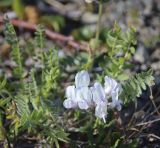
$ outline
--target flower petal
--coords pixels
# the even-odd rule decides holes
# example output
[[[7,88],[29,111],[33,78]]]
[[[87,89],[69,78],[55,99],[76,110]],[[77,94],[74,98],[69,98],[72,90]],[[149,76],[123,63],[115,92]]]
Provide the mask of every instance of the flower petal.
[[[78,105],[80,109],[85,109],[85,110],[89,108],[89,107],[88,103],[84,100],[80,100],[82,101],[78,101]]]
[[[105,85],[104,83],[105,87],[105,92],[107,95],[111,95],[112,91],[119,91],[119,87],[121,86],[117,83],[117,81],[107,76],[105,76]]]
[[[105,92],[107,95],[110,94],[112,88],[112,84],[111,79],[107,76],[105,76],[105,85],[104,83],[105,88]]]
[[[75,102],[71,99],[66,99],[65,101],[64,99],[63,106],[68,109],[72,108],[76,108],[77,106],[76,102]]]
[[[90,80],[90,78],[88,72],[83,70],[83,71],[78,72],[75,77],[75,82],[76,88],[84,87],[87,86],[85,87],[89,86]]]
[[[112,97],[112,101],[114,102],[118,101],[118,92],[117,91],[113,91],[111,95]]]
[[[115,106],[119,112],[120,111],[122,107],[121,108],[122,101],[120,100],[118,100],[118,92],[112,92],[112,101],[111,105],[114,109]]]
[[[71,85],[73,86],[68,86],[66,89],[66,95],[67,99],[70,99],[75,100],[76,98],[75,86]]]
[[[119,99],[116,105],[117,110],[120,111],[122,108],[121,102],[122,103]]]
[[[103,119],[105,123],[105,119],[107,115],[107,104],[103,102],[102,102],[98,104],[95,109],[95,116],[96,116]]]
[[[78,89],[77,89],[76,93],[77,97],[77,100],[80,101],[84,100],[89,104],[87,105],[92,106],[93,105],[92,96],[91,90],[87,87],[82,87]]]
[[[106,102],[107,100],[105,97],[105,93],[103,88],[101,84],[98,82],[97,82],[93,85],[95,86],[91,88],[93,96],[93,101],[97,104],[102,101]]]

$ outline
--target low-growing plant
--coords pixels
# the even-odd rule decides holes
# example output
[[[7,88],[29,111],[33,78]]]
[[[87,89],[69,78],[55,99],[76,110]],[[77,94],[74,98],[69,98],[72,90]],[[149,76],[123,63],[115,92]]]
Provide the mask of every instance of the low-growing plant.
[[[22,60],[22,56],[21,51],[17,37],[14,29],[11,23],[6,19],[5,25],[5,29],[4,33],[7,41],[11,46],[11,59],[15,62],[16,66],[14,68],[13,77],[16,79],[12,81],[7,80],[5,77],[1,77],[0,89],[1,113],[1,140],[7,140],[8,144],[8,147],[14,146],[18,140],[27,134],[31,137],[36,137],[36,141],[41,143],[45,145],[49,144],[50,146],[54,146],[59,147],[58,141],[62,141],[67,142],[68,138],[62,127],[61,123],[58,116],[57,117],[58,111],[54,108],[55,104],[53,102],[57,92],[56,90],[60,72],[58,58],[56,49],[51,49],[48,51],[44,51],[44,28],[40,25],[37,29],[35,36],[35,43],[38,44],[34,47],[38,49],[38,52],[34,54],[39,58],[39,65],[38,69],[32,67],[26,76],[25,73],[26,70],[24,66],[24,60]],[[53,96],[51,93],[55,92]],[[49,102],[53,100],[52,104]]]
[[[69,142],[69,146],[72,147],[80,146],[89,147],[108,146],[113,148],[127,145],[135,148],[138,142],[137,139],[131,140],[126,144],[126,135],[123,134],[124,127],[118,123],[119,113],[123,106],[136,101],[136,99],[143,93],[141,92],[154,84],[151,70],[128,77],[125,70],[130,68],[130,60],[135,51],[134,47],[136,43],[135,36],[135,29],[131,28],[124,32],[123,32],[117,23],[112,30],[107,30],[105,35],[106,39],[105,44],[105,52],[98,52],[95,50],[89,53],[81,53],[75,54],[75,58],[67,56],[63,59],[59,60],[58,52],[56,48],[48,50],[45,49],[45,31],[42,25],[39,25],[36,31],[34,44],[33,59],[37,59],[30,69],[26,69],[24,63],[25,59],[22,55],[23,51],[19,45],[19,42],[12,24],[6,19],[4,33],[7,41],[11,46],[11,59],[16,63],[13,72],[13,80],[5,79],[5,75],[1,76],[0,81],[0,140],[4,141],[4,146],[8,147],[15,146],[18,140],[28,137],[35,138],[37,143],[39,143],[45,146],[49,145],[51,147],[60,147],[59,142]],[[72,72],[67,71],[67,67],[74,67],[73,73],[80,70],[75,77],[75,85],[68,86],[66,89],[66,95],[67,99],[63,99],[64,94],[65,89],[62,84],[64,79],[69,79]],[[66,108],[73,108],[77,111],[68,111],[64,110],[63,105]],[[79,138],[72,138],[72,134],[75,135],[77,131],[79,134]],[[92,75],[91,84],[87,69]],[[61,106],[57,106],[56,102],[58,98]],[[82,143],[81,141],[85,136],[85,139]],[[104,87],[100,84],[104,82]],[[96,68],[100,69],[97,73]],[[93,85],[92,81],[96,83]]]

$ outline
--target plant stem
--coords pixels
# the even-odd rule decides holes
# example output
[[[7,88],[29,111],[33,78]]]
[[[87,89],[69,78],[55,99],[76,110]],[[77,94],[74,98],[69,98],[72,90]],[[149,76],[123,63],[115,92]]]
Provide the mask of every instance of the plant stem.
[[[160,115],[160,112],[159,112],[155,103],[153,99],[152,91],[151,87],[149,87],[150,91],[150,99],[158,115]]]
[[[99,6],[98,10],[99,8],[98,13],[98,20],[96,28],[96,34],[95,38],[98,42],[100,30],[100,25],[102,14],[102,9],[103,7],[102,0],[100,0],[99,2]]]

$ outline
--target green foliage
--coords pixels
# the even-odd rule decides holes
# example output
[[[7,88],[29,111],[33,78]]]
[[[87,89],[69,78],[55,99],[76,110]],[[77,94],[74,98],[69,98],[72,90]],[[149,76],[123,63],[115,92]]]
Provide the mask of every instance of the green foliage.
[[[29,102],[27,101],[29,101],[27,97],[27,96],[24,95],[20,93],[18,94],[13,98],[15,102],[17,109],[16,110],[18,114],[18,115],[22,116],[26,114],[27,115],[31,114],[30,113],[29,107],[28,104]]]
[[[44,26],[40,24],[39,26],[38,24],[38,26],[35,33],[35,42],[40,49],[43,49],[44,47],[45,37],[45,33]]]
[[[42,86],[42,93],[44,97],[48,96],[51,89],[52,89],[56,88],[56,84],[57,85],[55,80],[57,80],[57,79],[60,74],[59,66],[58,57],[57,59],[58,55],[57,51],[50,50],[49,53],[44,55],[45,59],[47,60],[44,60],[48,62],[46,64],[45,62],[45,66],[44,77],[45,75],[44,80],[44,82]]]
[[[12,9],[13,7],[14,12],[16,12],[17,16],[21,19],[25,18],[24,17],[24,8],[23,1],[21,0],[13,0],[12,5]]]
[[[12,59],[14,60],[16,64],[17,64],[15,70],[14,68],[14,73],[16,77],[21,78],[22,78],[23,74],[22,59],[22,58],[19,45],[18,43],[18,39],[16,35],[16,33],[13,26],[9,21],[9,20],[6,19],[5,22],[5,30],[4,32],[6,40],[11,46],[12,49],[11,54]]]
[[[58,32],[62,30],[61,29],[65,26],[65,20],[62,16],[54,15],[44,15],[40,18],[40,22],[43,23],[47,24],[47,25],[52,27],[54,30]]]
[[[2,79],[4,80],[0,81],[0,91],[4,89],[6,85],[6,79]]]
[[[135,35],[135,29],[131,28],[124,33],[116,23],[112,30],[108,29],[103,31],[103,34],[97,35],[102,39],[91,39],[94,35],[88,30],[82,31],[82,35],[86,36],[86,40],[90,40],[90,46],[97,47],[89,53],[77,52],[72,56],[67,56],[63,59],[59,59],[57,49],[45,50],[45,28],[40,24],[36,30],[34,42],[27,46],[32,52],[27,51],[27,56],[40,60],[40,66],[37,68],[35,62],[32,67],[28,69],[24,66],[17,36],[13,27],[8,21],[6,21],[4,34],[5,34],[7,42],[11,45],[12,51],[11,57],[15,62],[17,66],[13,76],[13,78],[19,78],[12,81],[5,79],[0,79],[0,140],[7,140],[8,144],[17,142],[15,140],[22,136],[32,137],[36,137],[38,142],[43,143],[45,148],[49,145],[51,147],[60,147],[59,141],[65,142],[69,141],[68,136],[64,131],[65,127],[72,136],[78,134],[77,140],[71,141],[69,146],[73,145],[75,148],[79,143],[79,139],[85,137],[87,141],[83,144],[92,147],[102,147],[107,144],[108,146],[113,148],[126,146],[123,142],[126,137],[123,133],[121,125],[117,124],[118,119],[113,116],[117,116],[114,111],[109,111],[106,124],[105,124],[99,119],[95,119],[90,109],[89,114],[78,111],[73,115],[72,111],[63,113],[64,111],[60,97],[64,95],[64,86],[62,82],[64,80],[73,79],[73,72],[83,69],[93,71],[95,67],[100,69],[100,72],[96,74],[98,80],[102,82],[104,80],[104,76],[107,75],[114,77],[122,82],[122,90],[120,97],[126,105],[127,104],[137,99],[147,87],[152,87],[154,78],[153,78],[151,70],[137,74],[129,78],[124,69],[130,68],[130,62],[135,50],[134,45],[136,44]],[[105,52],[100,55],[96,48],[102,43],[106,47]],[[137,140],[132,140],[127,146],[137,147]],[[62,123],[63,119],[64,121],[66,116],[71,116],[71,119],[66,119],[66,124]],[[27,75],[23,76],[24,70],[27,70]],[[61,106],[60,110],[59,110],[58,102]],[[9,124],[6,129],[6,123]],[[95,77],[94,73],[91,77]],[[5,123],[3,120],[5,117]]]
[[[48,104],[49,101],[54,102],[54,97],[57,90],[53,94],[53,90],[58,86],[57,84],[60,71],[59,65],[58,54],[56,49],[52,49],[48,51],[43,50],[45,46],[44,41],[45,41],[44,30],[43,26],[39,25],[35,34],[36,35],[35,39],[36,45],[37,50],[40,51],[39,55],[40,59],[43,63],[42,67],[38,68],[32,68],[28,73],[27,77],[22,77],[23,67],[23,62],[21,58],[21,53],[17,36],[13,27],[9,21],[6,21],[4,34],[5,34],[7,42],[11,45],[12,51],[11,58],[16,62],[17,66],[16,71],[16,75],[12,75],[15,77],[19,76],[18,81],[14,82],[8,82],[4,79],[0,81],[0,109],[3,108],[3,111],[0,111],[0,118],[4,116],[6,120],[10,122],[8,129],[4,128],[3,122],[0,122],[0,139],[8,139],[8,146],[11,143],[22,134],[28,134],[28,136],[37,136],[39,139],[39,141],[43,141],[43,143],[47,145],[59,147],[59,141],[67,142],[68,140],[67,135],[64,131],[60,122],[57,117],[58,111],[54,108],[54,114],[52,110],[54,107],[52,103]],[[5,135],[5,133],[6,132],[9,134]]]
[[[135,34],[136,30],[132,27],[124,31],[116,24],[112,30],[108,29],[104,29],[100,34],[99,42],[97,44],[95,39],[90,39],[90,45],[98,44],[98,46],[91,51],[93,52],[85,55],[85,57],[82,53],[78,53],[78,57],[75,53],[74,57],[67,57],[72,64],[71,64],[66,60],[65,66],[76,67],[76,71],[83,69],[91,70],[96,71],[96,73],[93,77],[96,75],[97,80],[101,82],[104,80],[104,76],[107,75],[115,78],[119,80],[122,85],[122,91],[119,97],[123,102],[126,105],[131,102],[135,102],[137,97],[141,95],[143,90],[146,90],[147,87],[151,87],[154,83],[153,82],[154,78],[153,78],[151,70],[137,74],[134,76],[125,71],[132,67],[131,63],[132,57],[135,52],[136,38]],[[127,134],[129,133],[124,134],[123,127],[118,123],[119,117],[114,111],[109,118],[110,113],[108,113],[107,119],[107,123],[103,123],[99,121],[93,119],[93,115],[87,115],[79,111],[73,118],[79,123],[74,126],[75,130],[74,131],[78,132],[78,137],[85,136],[88,143],[84,146],[96,147],[100,147],[106,145],[115,148],[128,146],[131,147],[137,147],[138,143],[137,139],[128,139]],[[75,140],[72,144],[73,147],[77,146],[79,143]],[[105,52],[100,52],[102,46]],[[117,119],[115,119],[116,114],[117,115]],[[123,142],[126,140],[127,138],[127,142]],[[105,47],[103,46],[105,42]],[[83,141],[82,144],[83,147]]]
[[[128,63],[127,62],[131,60],[131,58],[135,51],[134,45],[136,44],[135,35],[135,30],[134,28],[130,28],[125,32],[123,32],[116,22],[112,30],[104,30],[103,37],[103,41],[106,37],[107,53],[108,54],[104,57],[104,61],[101,61],[100,64],[101,67],[105,68],[104,73],[104,75],[109,75],[116,78],[120,80],[124,80],[128,78],[123,71],[130,66],[132,66]]]
[[[149,71],[138,73],[140,74],[134,74],[136,75],[132,77],[126,81],[124,83],[122,86],[123,91],[122,92],[120,96],[121,99],[123,100],[124,104],[127,104],[131,102],[131,101],[135,101],[137,97],[139,97],[142,93],[142,91],[147,89],[147,86],[150,87],[154,84],[154,77],[152,75],[152,70],[147,70]]]
[[[79,40],[83,40],[88,41],[94,36],[94,31],[90,29],[92,28],[86,27],[81,27],[83,28],[73,30],[72,32],[72,36],[73,35],[75,39]]]

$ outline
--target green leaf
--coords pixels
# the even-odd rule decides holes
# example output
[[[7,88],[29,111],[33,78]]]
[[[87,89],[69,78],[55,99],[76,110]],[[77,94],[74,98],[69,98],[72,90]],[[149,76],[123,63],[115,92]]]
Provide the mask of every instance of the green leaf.
[[[48,24],[47,25],[52,27],[54,30],[58,32],[62,30],[61,29],[65,26],[65,21],[64,17],[57,15],[44,15],[40,18],[40,22],[44,24]]]
[[[18,67],[14,68],[14,73],[16,77],[21,78],[23,77],[23,71],[22,62],[22,58],[19,45],[17,36],[15,30],[13,26],[9,21],[8,19],[5,19],[5,27],[4,32],[6,41],[11,45],[12,49],[11,54],[11,58],[16,62],[17,66]]]
[[[123,91],[122,92],[120,95],[120,97],[123,101],[126,105],[127,104],[133,101],[136,101],[136,98],[140,96],[143,93],[141,92],[147,88],[147,86],[151,86],[154,85],[154,77],[152,76],[152,72],[151,70],[147,70],[149,71],[139,73],[132,77],[128,80],[124,81],[124,84],[122,84]]]
[[[0,91],[5,88],[7,81],[6,83],[6,79],[2,79],[4,80],[0,81]]]
[[[135,48],[133,47],[131,47],[130,50],[133,55],[135,52]]]
[[[14,99],[17,107],[17,113],[21,116],[25,115],[23,114],[29,115],[30,113],[28,102],[29,101],[27,97],[28,96],[25,96],[19,93],[17,96],[16,95]]]
[[[22,19],[24,18],[24,6],[22,0],[13,0],[12,7],[13,9],[16,13],[19,18]]]

